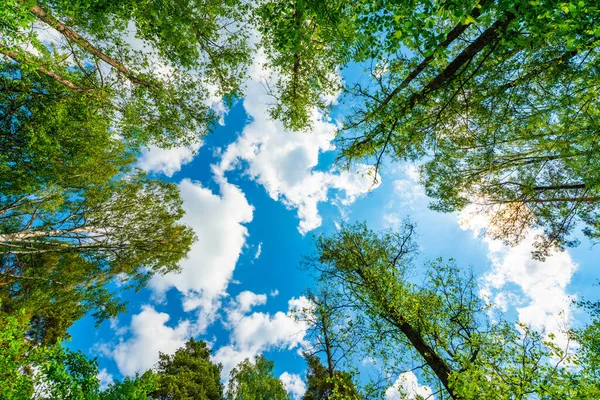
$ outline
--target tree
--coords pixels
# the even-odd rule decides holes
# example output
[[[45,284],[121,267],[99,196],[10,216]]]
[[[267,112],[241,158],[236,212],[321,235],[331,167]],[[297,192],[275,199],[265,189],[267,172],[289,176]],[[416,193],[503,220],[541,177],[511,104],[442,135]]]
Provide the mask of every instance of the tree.
[[[256,357],[253,364],[249,359],[244,360],[231,371],[229,383],[227,389],[226,399],[231,400],[288,400],[289,397],[281,381],[273,375],[273,362],[268,360],[262,355]]]
[[[124,136],[134,134],[144,138],[143,144],[153,143],[164,147],[189,144],[208,131],[216,117],[206,104],[211,87],[216,95],[237,96],[249,55],[243,21],[246,7],[238,0],[200,2],[196,0],[184,0],[168,4],[158,0],[139,2],[117,1],[71,1],[53,0],[36,2],[29,0],[12,0],[0,7],[0,25],[7,28],[0,44],[0,53],[18,66],[20,71],[31,72],[52,80],[66,91],[93,97],[104,105],[104,113],[108,114],[114,131]],[[54,29],[62,39],[44,43],[38,37],[39,28],[34,30],[34,23]],[[152,49],[140,49],[141,45],[131,45],[130,22],[134,28],[136,39]],[[18,80],[18,75],[7,76]],[[85,77],[79,80],[74,74]]]
[[[112,383],[106,390],[100,391],[100,383],[97,377],[98,367],[95,359],[89,359],[82,352],[69,350],[60,341],[52,345],[40,346],[26,335],[29,325],[25,313],[17,312],[12,315],[0,314],[0,398],[14,400],[38,399],[91,400],[150,400],[149,393],[156,388],[155,376],[152,371]]]
[[[590,376],[566,366],[580,362],[572,347],[562,348],[552,340],[552,335],[547,337],[523,324],[515,325],[502,318],[495,320],[489,318],[490,308],[479,298],[474,276],[460,273],[452,261],[444,264],[441,260],[428,264],[422,284],[415,282],[413,266],[416,247],[413,239],[414,227],[408,222],[401,232],[377,234],[369,230],[362,224],[344,227],[332,237],[320,237],[317,242],[317,256],[306,259],[308,264],[320,271],[322,280],[347,299],[350,306],[346,314],[371,334],[363,339],[362,346],[365,354],[378,360],[389,375],[395,377],[409,370],[421,369],[420,379],[444,399],[468,399],[491,398],[499,399],[528,398],[558,399],[569,398],[587,398],[597,384]]]
[[[99,322],[123,310],[123,306],[106,287],[118,276],[123,277],[130,287],[142,287],[153,274],[177,270],[179,261],[186,255],[195,237],[191,229],[178,223],[183,213],[178,190],[174,184],[148,179],[140,172],[97,185],[82,188],[76,187],[47,188],[24,197],[5,197],[0,204],[0,296],[3,301],[1,307],[6,311],[24,308],[30,310],[35,330],[39,330],[36,336],[50,341],[63,336],[70,325],[88,311],[94,310],[94,315]]]
[[[64,348],[59,343],[48,347],[40,347],[23,335],[28,325],[26,317],[18,312],[13,315],[0,315],[0,398],[7,399],[39,399],[43,398],[64,399],[91,399],[99,391],[99,384],[96,375],[98,371],[95,360],[89,360],[81,352],[74,352]]]
[[[326,287],[322,287],[316,292],[308,291],[307,296],[311,306],[305,310],[297,310],[296,317],[308,323],[309,328],[306,335],[307,340],[310,344],[303,353],[308,365],[307,380],[307,391],[303,398],[307,400],[344,398],[342,399],[359,399],[359,394],[352,380],[354,374],[340,370],[345,367],[352,367],[351,355],[353,350],[362,340],[360,332],[352,326],[352,322],[346,316],[344,311],[347,306],[343,298],[332,291],[328,291]],[[325,356],[326,366],[322,365],[319,355]]]
[[[148,400],[153,399],[150,394],[157,388],[156,375],[150,370],[141,375],[137,374],[132,378],[126,377],[121,381],[116,381],[108,386],[107,388],[99,393],[98,400]]]
[[[223,387],[220,381],[220,373],[222,368],[221,364],[214,364],[210,359],[210,350],[205,342],[191,339],[185,343],[185,347],[179,349],[172,355],[160,353],[158,364],[155,371],[157,387],[151,394],[153,399],[193,400],[222,400]]]
[[[600,393],[600,301],[593,302],[591,301],[581,301],[578,305],[583,309],[587,311],[590,321],[586,326],[574,330],[573,333],[576,341],[581,344],[581,351],[578,355],[578,365],[581,369],[581,374],[591,383],[587,389],[588,393],[595,395],[597,397]]]
[[[103,103],[94,96],[62,89],[55,80],[20,70],[13,64],[5,63],[1,65],[0,81],[4,90],[0,90],[0,173],[11,178],[0,182],[0,307],[4,313],[26,308],[32,324],[32,337],[47,344],[65,336],[68,326],[91,310],[99,323],[125,308],[105,287],[119,274],[139,289],[153,273],[163,273],[177,269],[178,261],[186,255],[195,235],[190,229],[178,223],[183,214],[177,186],[145,177],[144,173],[131,168],[141,144],[135,134],[115,136],[109,119],[103,112]],[[73,72],[70,76],[73,81],[86,80],[82,74]]]
[[[435,210],[458,211],[470,204],[480,205],[492,214],[488,235],[516,244],[532,229],[539,228],[545,232],[537,238],[536,257],[542,259],[552,250],[577,243],[568,237],[579,221],[587,225],[583,232],[594,240],[599,236],[598,211],[600,200],[597,174],[597,106],[596,97],[599,33],[596,23],[600,10],[596,2],[565,3],[560,1],[528,2],[497,0],[446,2],[418,0],[407,6],[403,3],[360,1],[342,4],[331,2],[321,8],[310,1],[293,3],[309,9],[301,14],[308,22],[304,24],[282,23],[278,18],[273,26],[285,33],[265,37],[273,49],[272,64],[280,67],[279,73],[292,83],[297,74],[292,62],[283,63],[278,59],[291,54],[289,42],[310,34],[335,33],[318,36],[315,41],[332,55],[334,61],[315,59],[318,65],[309,68],[324,76],[354,63],[365,63],[369,73],[346,85],[344,100],[349,106],[345,123],[338,136],[342,164],[368,159],[379,168],[387,158],[398,161],[424,160],[421,178]],[[294,10],[289,7],[279,11],[282,22],[289,20]],[[296,103],[305,108],[320,104],[315,101],[303,102],[304,97],[298,94]],[[337,21],[346,21],[345,30],[335,31]],[[319,80],[304,85],[309,88],[319,88]]]
[[[308,365],[308,371],[306,377],[307,389],[302,398],[304,400],[351,399],[360,399],[361,397],[352,380],[352,374],[344,371],[335,371],[331,375],[329,370],[323,365],[318,357],[308,354],[304,354]]]
[[[309,127],[313,119],[313,108],[327,109],[328,105],[324,98],[336,95],[341,88],[341,82],[335,70],[347,53],[344,44],[349,40],[348,35],[355,34],[352,30],[353,23],[342,12],[346,2],[337,0],[326,2],[310,0],[290,1],[260,1],[255,11],[257,25],[262,38],[261,43],[267,56],[269,68],[275,72],[273,80],[267,87],[270,93],[276,100],[270,110],[271,117],[282,121],[288,129],[302,130]],[[332,47],[331,42],[337,43]]]

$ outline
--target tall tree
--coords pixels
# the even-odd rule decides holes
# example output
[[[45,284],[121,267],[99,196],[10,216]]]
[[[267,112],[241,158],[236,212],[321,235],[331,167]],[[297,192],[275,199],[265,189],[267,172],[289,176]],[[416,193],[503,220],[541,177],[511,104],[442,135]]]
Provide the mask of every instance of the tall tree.
[[[335,370],[331,371],[323,365],[318,357],[308,354],[304,354],[308,365],[308,369],[306,377],[307,386],[306,391],[302,398],[304,400],[309,400],[362,399],[352,380],[352,374],[344,371]]]
[[[211,352],[205,342],[195,340],[191,338],[184,347],[179,349],[172,355],[160,353],[158,365],[155,370],[156,379],[158,386],[156,390],[151,393],[152,399],[168,400],[190,400],[194,399],[203,400],[222,400],[223,387],[220,381],[220,373],[222,368],[220,364],[214,364],[210,359]]]
[[[49,398],[58,399],[91,399],[99,391],[99,384],[96,375],[98,371],[96,361],[87,359],[81,352],[74,352],[66,349],[59,344],[47,347],[37,346],[33,341],[24,339],[24,332],[27,328],[28,324],[25,316],[16,312],[15,315],[0,314],[0,398],[17,400]]]
[[[43,342],[52,342],[63,336],[70,325],[88,311],[93,311],[99,321],[115,314],[124,307],[105,287],[120,273],[139,286],[153,273],[175,270],[179,260],[185,256],[194,237],[190,229],[177,223],[183,214],[181,202],[176,186],[148,178],[141,172],[131,168],[142,142],[135,133],[117,136],[113,130],[102,101],[92,95],[65,90],[53,79],[20,69],[14,64],[2,63],[0,67],[0,123],[3,129],[0,134],[0,175],[7,177],[0,182],[0,308],[5,312],[26,309],[33,325],[34,337]],[[69,78],[75,82],[86,79],[81,73],[72,72]]]
[[[347,55],[346,42],[350,41],[354,25],[350,19],[346,18],[343,11],[347,2],[337,0],[326,2],[311,0],[299,0],[293,1],[277,0],[275,1],[259,1],[255,10],[257,26],[262,38],[261,43],[268,59],[268,67],[275,73],[267,87],[276,100],[270,110],[271,116],[282,121],[287,128],[299,130],[308,128],[313,120],[313,112],[314,108],[325,109],[329,106],[325,98],[336,96],[341,88],[341,82],[336,72],[337,67]]]
[[[594,240],[599,236],[598,216],[600,201],[597,174],[597,106],[599,30],[596,23],[600,13],[597,2],[482,0],[451,2],[417,0],[406,3],[359,1],[341,4],[332,1],[321,7],[310,1],[299,1],[293,4],[306,8],[306,24],[281,23],[290,19],[294,9],[284,8],[273,26],[288,34],[265,35],[273,50],[271,63],[281,67],[279,73],[292,83],[296,72],[293,61],[283,62],[279,59],[291,54],[289,42],[305,36],[304,32],[329,32],[337,26],[336,21],[348,21],[340,32],[319,36],[316,42],[328,49],[334,61],[318,61],[318,66],[310,68],[324,76],[346,66],[364,62],[369,73],[347,83],[344,98],[349,107],[345,124],[338,137],[343,164],[368,159],[378,167],[388,158],[399,161],[424,159],[422,178],[428,195],[434,198],[432,208],[443,211],[457,211],[470,204],[478,204],[492,215],[489,234],[513,244],[519,242],[531,228],[541,228],[545,233],[538,237],[535,256],[542,259],[553,249],[576,244],[569,234],[580,221],[587,225],[583,232]],[[298,95],[296,104],[307,105]],[[304,86],[315,88],[316,80]],[[320,103],[311,101],[309,107]]]
[[[216,96],[237,96],[249,55],[244,28],[245,5],[236,0],[200,2],[196,0],[183,0],[168,4],[161,1],[130,2],[122,1],[45,1],[15,0],[2,5],[0,9],[0,25],[8,28],[0,46],[0,53],[17,64],[22,71],[32,71],[53,80],[65,90],[92,96],[104,103],[107,109],[112,111],[112,128],[118,133],[144,135],[149,142],[165,147],[188,144],[196,140],[210,128],[215,116],[208,105],[211,88]],[[58,33],[58,39],[43,42],[38,37],[40,26],[53,29]],[[87,78],[76,82],[71,78],[73,70]],[[132,45],[136,40],[143,43]]]
[[[191,229],[178,223],[183,213],[178,190],[174,184],[147,179],[140,172],[104,183],[85,187],[49,187],[24,197],[9,196],[2,199],[0,211],[0,297],[3,301],[1,307],[6,311],[22,308],[28,309],[41,339],[52,340],[65,334],[66,329],[85,312],[93,310],[98,322],[123,310],[123,306],[106,287],[118,276],[124,277],[129,284],[139,288],[154,274],[176,270],[179,262],[187,253],[195,237]]]
[[[238,364],[231,372],[226,394],[225,398],[228,400],[288,400],[289,397],[281,381],[273,375],[273,362],[260,355],[255,358],[254,363],[247,359]]]
[[[308,364],[307,381],[307,391],[303,398],[308,400],[313,399],[333,399],[337,398],[352,399],[359,398],[359,394],[352,380],[353,374],[342,369],[352,367],[352,357],[353,349],[362,341],[361,332],[352,326],[344,311],[348,306],[344,298],[324,287],[315,292],[308,290],[307,297],[310,302],[310,307],[305,310],[298,310],[297,317],[308,323],[309,328],[306,337],[308,343],[303,354]],[[321,362],[319,355],[325,359],[325,367]]]
[[[321,272],[321,279],[349,300],[348,317],[372,333],[363,340],[364,351],[386,366],[386,370],[392,377],[415,368],[421,370],[420,378],[444,399],[514,398],[533,399],[586,398],[597,389],[597,382],[589,374],[567,367],[571,363],[582,365],[572,348],[561,348],[552,340],[524,325],[515,325],[501,318],[495,321],[489,318],[489,309],[478,296],[478,292],[473,275],[460,273],[453,263],[434,262],[428,265],[422,283],[415,282],[413,266],[415,252],[414,227],[408,223],[401,232],[377,234],[369,230],[363,225],[347,226],[331,237],[321,237],[317,242],[317,256],[307,259],[307,263]]]
[[[0,398],[10,400],[48,399],[67,400],[148,400],[150,391],[154,389],[156,385],[152,371],[148,371],[142,375],[114,382],[105,390],[101,391],[96,360],[87,358],[82,352],[69,350],[60,342],[47,346],[40,346],[25,335],[29,325],[25,314],[17,312],[12,315],[0,314]]]

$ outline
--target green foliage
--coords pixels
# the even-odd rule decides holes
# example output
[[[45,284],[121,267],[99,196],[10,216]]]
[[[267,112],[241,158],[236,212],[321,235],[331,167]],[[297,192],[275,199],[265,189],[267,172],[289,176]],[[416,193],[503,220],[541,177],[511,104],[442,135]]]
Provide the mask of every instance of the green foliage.
[[[100,391],[100,383],[97,378],[98,372],[97,361],[89,359],[79,351],[75,352],[64,347],[60,341],[52,345],[38,346],[27,334],[30,325],[24,313],[16,312],[11,315],[0,314],[0,399],[7,400],[43,399],[70,400],[148,400],[154,398],[149,395],[157,387],[156,376],[152,371],[112,383],[106,390]]]
[[[179,262],[187,253],[195,237],[191,229],[177,223],[183,214],[178,190],[174,184],[148,179],[141,173],[137,173],[109,181],[104,184],[79,187],[45,188],[26,197],[14,196],[2,198],[0,219],[1,237],[0,275],[3,284],[0,288],[0,295],[7,310],[25,308],[32,311],[32,322],[41,322],[33,328],[40,331],[35,336],[44,336],[47,341],[64,335],[67,328],[87,311],[93,310],[98,322],[123,310],[123,305],[105,288],[118,274],[133,286],[142,287],[151,275],[176,270]]]
[[[99,383],[96,377],[98,372],[95,360],[89,360],[82,353],[70,351],[59,344],[46,347],[38,346],[24,335],[28,325],[26,320],[22,314],[16,312],[14,316],[0,315],[0,398],[13,400],[50,398],[55,399],[74,399],[79,400],[94,399],[99,389]]]
[[[579,355],[578,363],[581,369],[582,376],[584,376],[588,383],[587,391],[591,394],[595,394],[596,397],[600,395],[600,301],[593,302],[587,301],[579,304],[580,307],[587,311],[591,320],[585,327],[578,329],[573,332],[577,342],[581,344],[581,351]]]
[[[306,377],[307,387],[306,393],[302,397],[303,400],[349,399],[362,399],[352,380],[352,375],[344,371],[335,371],[333,377],[329,375],[327,370],[318,357],[305,354],[305,358],[308,365],[308,369]]]
[[[594,398],[599,380],[588,372],[594,369],[593,359],[586,350],[574,350],[573,346],[562,347],[553,335],[546,336],[522,324],[516,325],[496,314],[492,320],[489,314],[494,311],[480,299],[473,275],[461,273],[453,262],[444,263],[440,260],[427,264],[421,278],[415,279],[414,260],[416,245],[413,240],[414,228],[408,221],[401,232],[374,233],[361,224],[344,227],[331,237],[320,237],[317,242],[317,255],[305,261],[320,272],[320,278],[330,291],[347,299],[341,304],[351,325],[362,332],[361,352],[367,357],[375,359],[387,377],[395,377],[417,365],[422,365],[419,381],[440,392],[441,398],[464,399],[492,398],[497,399],[535,399]],[[594,349],[583,339],[578,339],[587,348]],[[571,341],[575,338],[572,333],[565,332]],[[593,332],[584,337],[594,338]]]
[[[150,395],[157,387],[156,375],[151,371],[147,371],[141,375],[136,374],[134,378],[125,377],[122,381],[115,382],[109,385],[107,389],[99,393],[98,400],[149,400],[155,398]]]
[[[345,47],[347,42],[353,40],[352,24],[344,17],[345,1],[330,1],[326,2],[309,0],[293,1],[261,1],[255,12],[257,25],[262,36],[262,41],[268,60],[267,65],[275,74],[273,86],[269,86],[270,92],[277,100],[270,110],[271,116],[282,121],[287,128],[297,130],[307,129],[314,121],[313,111],[315,107],[325,110],[329,105],[325,98],[337,95],[341,88],[341,83],[337,75],[337,67],[346,55]],[[331,41],[336,42],[337,46],[330,46]]]
[[[283,3],[266,2],[261,9],[261,28],[270,66],[279,73],[274,92],[279,96],[271,114],[293,128],[310,126],[313,107],[324,107],[318,93],[334,92],[325,77],[336,75],[339,69],[361,63],[365,69],[360,78],[346,83],[343,100],[350,107],[341,109],[347,118],[337,138],[343,165],[367,160],[379,167],[385,160],[408,161],[424,160],[421,177],[434,209],[447,212],[459,211],[474,203],[491,215],[488,235],[516,245],[534,227],[544,231],[536,240],[535,258],[543,259],[550,251],[578,244],[569,236],[579,222],[585,223],[584,234],[595,240],[600,237],[597,144],[599,30],[596,23],[600,13],[597,2],[482,0],[440,2],[431,0],[392,2],[361,0],[350,2],[314,2],[309,0]]]
[[[13,63],[2,63],[0,67],[0,175],[8,177],[0,182],[0,307],[3,312],[25,309],[32,324],[31,336],[41,343],[51,343],[64,336],[73,322],[91,311],[98,322],[124,310],[124,305],[105,288],[118,274],[125,274],[131,284],[140,288],[153,273],[163,273],[177,269],[179,260],[186,255],[195,236],[190,229],[178,223],[183,214],[182,201],[175,185],[149,179],[141,172],[131,168],[142,144],[148,139],[135,131],[117,131],[111,123],[115,111],[94,94],[65,90],[64,85],[46,76],[20,69]],[[90,81],[84,74],[73,72],[68,77],[78,85]]]
[[[273,363],[261,355],[256,357],[253,364],[248,358],[242,362],[231,371],[230,378],[225,398],[228,400],[288,400],[289,397],[281,381],[273,375]]]
[[[23,74],[34,72],[55,83],[46,82],[36,90],[51,92],[53,86],[62,85],[63,91],[85,94],[89,101],[103,104],[105,123],[110,123],[114,132],[124,136],[137,135],[141,145],[155,144],[166,148],[176,145],[186,145],[196,141],[211,129],[216,116],[207,105],[210,93],[232,99],[240,94],[240,88],[250,56],[245,28],[245,16],[249,8],[237,0],[200,2],[196,0],[180,0],[175,3],[157,0],[139,2],[119,1],[72,1],[50,0],[39,2],[26,1],[4,2],[0,8],[0,26],[5,26],[0,51],[5,57],[16,63],[15,67]],[[39,29],[32,29],[34,22],[56,30],[62,35],[62,39],[44,43],[37,38]],[[141,44],[132,45],[131,26]],[[19,80],[19,74],[11,74],[7,78]],[[33,48],[35,52],[22,50],[27,47]]]
[[[222,368],[220,364],[214,364],[210,359],[210,350],[204,341],[195,341],[192,337],[183,347],[177,350],[173,355],[161,354],[155,373],[155,379],[158,387],[152,393],[152,398],[156,399],[189,400],[222,400],[223,387],[220,381],[220,373]]]

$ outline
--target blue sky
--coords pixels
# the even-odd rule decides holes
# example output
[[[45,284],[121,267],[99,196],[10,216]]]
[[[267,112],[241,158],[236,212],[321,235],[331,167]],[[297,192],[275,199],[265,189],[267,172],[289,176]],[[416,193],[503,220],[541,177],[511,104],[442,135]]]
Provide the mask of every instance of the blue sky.
[[[153,175],[179,184],[187,213],[184,221],[193,227],[199,238],[186,261],[182,261],[182,274],[154,278],[147,288],[138,293],[122,292],[121,297],[129,302],[128,312],[95,328],[90,317],[79,321],[70,331],[73,338],[69,346],[97,358],[105,382],[148,369],[157,361],[159,351],[171,353],[192,336],[211,342],[215,360],[224,364],[224,378],[232,367],[245,358],[263,353],[275,362],[275,372],[295,395],[301,394],[305,365],[298,352],[302,347],[304,325],[291,317],[289,310],[304,305],[303,291],[313,283],[309,273],[298,268],[301,257],[312,252],[313,235],[334,232],[338,223],[364,221],[374,230],[394,228],[408,215],[417,223],[421,253],[419,262],[439,258],[455,258],[459,266],[473,269],[479,277],[483,295],[513,318],[550,332],[579,323],[580,315],[567,309],[570,296],[593,297],[596,262],[600,252],[584,239],[580,247],[552,256],[544,263],[530,260],[531,238],[513,249],[478,235],[482,215],[440,214],[427,209],[427,199],[417,183],[418,175],[414,166],[386,163],[376,186],[366,166],[357,166],[354,171],[339,172],[332,164],[336,153],[331,143],[337,121],[325,120],[315,111],[313,132],[286,132],[280,124],[270,120],[267,115],[268,97],[259,81],[269,77],[255,64],[247,85],[247,96],[224,114],[222,124],[197,147],[162,150],[152,148],[142,154],[139,165]]]

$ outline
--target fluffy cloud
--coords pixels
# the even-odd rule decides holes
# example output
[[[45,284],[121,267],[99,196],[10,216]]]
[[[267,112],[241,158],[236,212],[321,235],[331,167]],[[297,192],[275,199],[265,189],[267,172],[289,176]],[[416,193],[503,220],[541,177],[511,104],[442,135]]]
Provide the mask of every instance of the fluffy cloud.
[[[192,324],[186,320],[181,321],[173,328],[166,325],[170,318],[168,314],[157,312],[152,306],[143,306],[141,313],[134,315],[129,328],[131,335],[127,340],[121,342],[109,353],[115,361],[120,372],[124,375],[130,376],[138,372],[144,371],[152,367],[158,360],[159,352],[171,354],[181,347],[192,334]]]
[[[242,191],[237,187],[228,183],[224,180],[220,180],[220,197],[198,183],[185,179],[179,184],[186,212],[182,221],[192,227],[199,239],[193,246],[187,258],[181,262],[181,272],[159,276],[154,276],[149,285],[159,299],[171,288],[175,288],[183,294],[183,306],[185,311],[199,310],[199,317],[197,327],[198,332],[202,331],[213,321],[220,304],[220,299],[224,296],[240,254],[248,236],[247,228],[243,224],[251,222],[253,214],[253,207],[249,205]]]
[[[401,374],[392,386],[385,391],[386,400],[416,400],[420,396],[425,399],[431,398],[433,395],[432,389],[427,386],[423,386],[419,385],[416,375],[411,371]]]
[[[266,304],[267,298],[266,294],[258,294],[248,291],[243,291],[237,295],[235,300],[231,303],[229,308],[226,311],[226,324],[229,326],[234,326],[250,311],[252,307]]]
[[[285,388],[289,394],[291,394],[294,400],[300,400],[306,391],[306,386],[299,375],[295,374],[291,374],[285,371],[279,378],[282,382]]]
[[[336,125],[329,121],[324,120],[317,110],[312,113],[313,130],[309,132],[294,132],[286,131],[281,123],[270,118],[267,111],[268,105],[272,100],[265,91],[262,82],[269,74],[258,60],[251,70],[252,80],[247,83],[247,95],[244,101],[245,110],[252,120],[244,129],[240,137],[224,151],[220,164],[215,167],[215,172],[222,176],[225,172],[236,169],[244,163],[247,175],[264,187],[272,199],[282,201],[287,207],[295,209],[300,220],[299,231],[303,234],[320,226],[321,222],[317,206],[319,202],[331,201],[329,191],[333,189],[338,191],[337,197],[332,201],[346,206],[379,184],[380,176],[374,185],[373,169],[364,165],[358,165],[354,171],[316,171],[320,154],[334,149],[332,142],[335,135]]]
[[[226,327],[230,329],[230,343],[218,349],[214,355],[213,360],[223,364],[222,378],[227,379],[231,370],[240,362],[247,358],[251,359],[256,355],[268,350],[277,349],[293,349],[302,345],[307,327],[305,322],[297,321],[292,315],[294,310],[304,307],[309,301],[304,297],[290,299],[288,303],[288,311],[269,314],[259,312],[247,313],[253,305],[266,304],[266,295],[255,295],[250,292],[242,296],[238,296],[227,312]]]
[[[110,373],[107,372],[106,368],[102,368],[96,376],[99,381],[100,385],[100,387],[103,391],[105,389],[114,382],[113,377]]]
[[[571,258],[568,251],[560,252],[555,252],[543,262],[532,259],[531,253],[535,236],[541,232],[531,231],[519,245],[512,247],[506,246],[499,241],[484,237],[484,241],[489,247],[488,257],[492,264],[491,270],[482,277],[482,294],[498,307],[505,310],[510,306],[516,307],[520,322],[530,324],[535,328],[550,333],[560,334],[572,320],[572,315],[569,308],[572,297],[567,292],[567,287],[577,267]],[[461,226],[465,229],[471,229],[477,236],[488,223],[486,215],[467,209],[460,216]],[[565,341],[564,337],[558,341]]]
[[[202,143],[198,143],[192,146],[178,147],[168,149],[164,149],[151,145],[143,151],[138,162],[139,167],[149,172],[154,172],[161,173],[170,177],[181,169],[182,166],[192,161]]]

